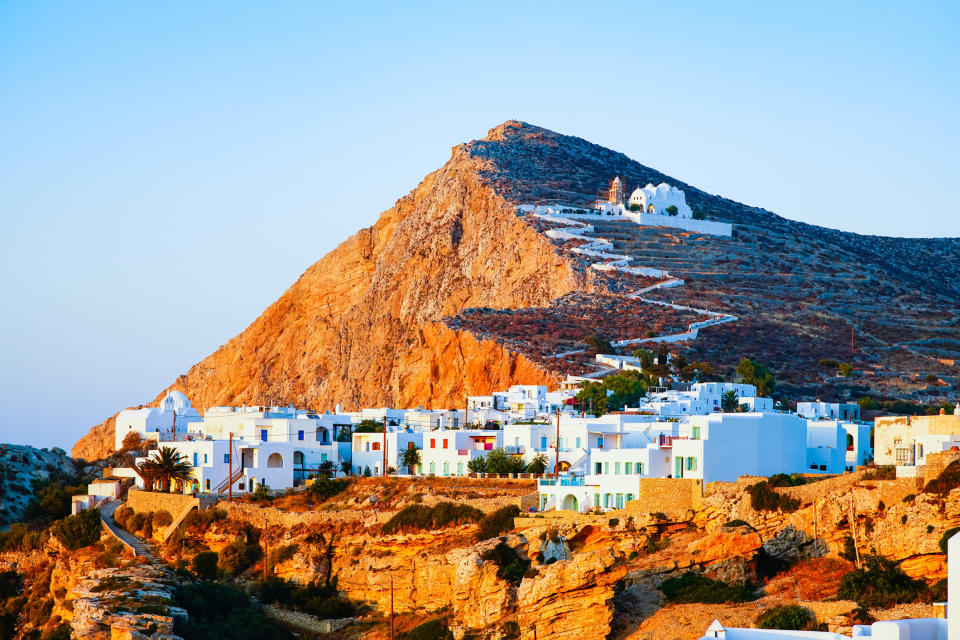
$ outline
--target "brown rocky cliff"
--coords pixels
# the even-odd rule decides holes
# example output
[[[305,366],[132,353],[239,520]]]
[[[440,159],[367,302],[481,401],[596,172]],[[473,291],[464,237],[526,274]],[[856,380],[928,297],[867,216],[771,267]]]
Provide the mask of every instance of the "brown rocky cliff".
[[[346,411],[364,406],[462,406],[467,394],[486,393],[513,383],[552,383],[557,377],[506,349],[439,326],[436,321],[468,307],[510,308],[545,305],[558,296],[586,286],[586,275],[558,254],[549,241],[515,216],[514,208],[482,177],[489,163],[462,144],[454,149],[450,161],[382,215],[376,224],[352,236],[310,268],[250,326],[174,382],[171,387],[185,392],[197,408],[228,404],[290,403],[321,410],[340,404]],[[88,432],[73,448],[73,456],[91,459],[103,457],[113,450],[111,419]]]

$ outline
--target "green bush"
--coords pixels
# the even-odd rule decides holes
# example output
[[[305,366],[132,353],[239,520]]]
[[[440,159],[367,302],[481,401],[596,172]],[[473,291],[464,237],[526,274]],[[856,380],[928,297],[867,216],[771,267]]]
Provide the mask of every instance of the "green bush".
[[[725,528],[734,528],[744,526],[750,527],[752,528],[750,524],[744,520],[740,519],[734,519],[723,524],[722,526]]]
[[[220,551],[218,561],[218,567],[231,576],[236,576],[248,568],[261,557],[262,553],[260,547],[256,544],[252,544],[247,542],[241,537],[225,547]]]
[[[187,640],[223,640],[226,629],[231,640],[293,640],[292,634],[252,605],[249,595],[239,588],[212,582],[198,584],[187,584],[177,587],[174,596],[176,604],[188,612],[188,619],[175,618],[174,633]]]
[[[191,568],[194,574],[204,580],[214,580],[217,576],[219,560],[219,554],[212,551],[207,551],[196,554],[191,562]]]
[[[490,451],[486,457],[486,473],[497,474],[504,474],[521,473],[525,470],[526,466],[521,457],[508,454],[501,448],[497,448]]]
[[[811,611],[798,605],[783,605],[770,608],[761,613],[756,622],[757,627],[761,629],[796,630],[808,630],[815,627],[816,621],[815,617]]]
[[[863,567],[844,576],[837,594],[838,598],[856,601],[859,606],[867,608],[886,608],[895,604],[910,603],[926,592],[927,587],[924,581],[910,578],[892,561],[877,555],[868,555],[863,561]]]
[[[949,539],[954,535],[960,532],[960,528],[950,528],[943,533],[938,543],[941,553],[947,554],[947,547]]]
[[[344,491],[349,487],[350,481],[345,479],[333,479],[323,476],[314,479],[312,483],[309,487],[310,494],[321,500],[326,500]]]
[[[135,512],[127,505],[122,505],[114,511],[113,519],[120,527],[126,529],[128,528],[127,523],[129,519]]]
[[[748,489],[751,499],[751,505],[754,510],[761,511],[775,511],[779,510],[787,513],[795,511],[799,508],[801,501],[779,493],[773,490],[767,481],[762,481],[753,485]]]
[[[808,483],[808,479],[803,477],[798,474],[791,474],[779,473],[771,476],[767,481],[770,487],[787,487],[800,486]]]
[[[259,586],[258,595],[261,602],[289,608],[325,619],[350,617],[357,614],[357,610],[353,603],[341,597],[336,587],[335,581],[328,585],[324,585],[317,582],[306,585],[302,585],[275,577],[270,577],[266,583]]]
[[[446,618],[438,618],[423,623],[415,627],[402,636],[403,640],[453,640],[453,635],[449,628]]]
[[[403,531],[432,530],[443,528],[448,526],[480,521],[484,516],[483,512],[467,505],[459,505],[449,502],[441,502],[431,507],[418,504],[409,505],[395,514],[383,525],[381,530],[385,535]]]
[[[101,527],[100,510],[95,508],[82,511],[75,515],[69,516],[58,521],[53,525],[52,533],[63,546],[72,551],[93,544],[99,540],[101,535]]]
[[[160,510],[152,514],[152,528],[157,529],[167,527],[172,524],[173,519],[169,512],[165,510]]]
[[[744,602],[757,599],[752,590],[747,584],[730,584],[717,580],[710,579],[693,572],[687,572],[681,576],[668,579],[663,582],[659,588],[664,594],[669,603],[711,603]]]
[[[519,508],[515,505],[509,505],[489,513],[480,520],[477,535],[477,540],[480,541],[496,537],[505,532],[512,530],[514,518],[518,517],[520,513]]]
[[[481,555],[481,559],[492,562],[498,566],[497,576],[501,579],[515,584],[521,581],[531,565],[530,561],[522,558],[515,549],[511,547],[502,540],[496,546],[488,550]]]

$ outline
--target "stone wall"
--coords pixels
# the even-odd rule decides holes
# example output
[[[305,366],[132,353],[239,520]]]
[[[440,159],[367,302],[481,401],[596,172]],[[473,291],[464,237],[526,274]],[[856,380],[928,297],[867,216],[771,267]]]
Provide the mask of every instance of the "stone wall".
[[[940,453],[931,453],[926,455],[926,463],[923,478],[924,485],[937,478],[949,464],[960,459],[960,450],[951,449]]]
[[[640,482],[639,494],[637,499],[627,502],[623,511],[630,512],[677,514],[684,514],[689,511],[698,509],[702,503],[703,489],[702,480],[696,479],[662,478],[642,478]]]
[[[145,491],[132,489],[128,492],[127,505],[135,512],[153,512],[164,510],[174,516],[188,506],[193,507],[199,506],[199,500],[191,495]]]
[[[516,499],[516,503],[521,512],[522,513],[527,512],[531,509],[536,509],[539,505],[539,491],[535,491],[531,493],[520,497]]]

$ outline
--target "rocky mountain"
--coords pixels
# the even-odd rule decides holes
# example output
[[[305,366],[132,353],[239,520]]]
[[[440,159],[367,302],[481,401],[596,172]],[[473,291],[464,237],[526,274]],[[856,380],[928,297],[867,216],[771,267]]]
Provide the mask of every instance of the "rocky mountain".
[[[721,371],[730,371],[742,355],[753,355],[768,363],[794,392],[830,397],[861,393],[924,400],[947,398],[957,379],[951,363],[960,353],[960,239],[899,239],[845,233],[793,221],[701,191],[603,147],[521,122],[509,121],[489,131],[487,138],[455,146],[448,162],[395,204],[371,228],[363,229],[312,266],[250,326],[170,385],[186,393],[195,405],[289,403],[323,410],[341,404],[347,411],[364,406],[462,406],[467,395],[485,393],[519,382],[554,384],[566,374],[596,371],[587,354],[557,355],[582,348],[582,338],[595,333],[611,341],[673,334],[705,316],[697,309],[735,315],[738,320],[702,330],[696,340],[677,344],[691,358],[710,361]],[[664,181],[685,191],[688,203],[707,218],[734,223],[734,236],[725,238],[604,220],[578,241],[553,239],[544,233],[557,225],[517,208],[523,204],[589,204],[615,175],[628,187]],[[629,257],[632,265],[663,270],[684,285],[650,290],[642,301],[629,295],[658,281],[622,270],[597,270],[608,259],[575,251],[593,237],[607,239],[611,253]],[[73,455],[93,460],[111,452],[113,420],[109,418],[74,445]],[[853,363],[854,377],[841,380],[818,362],[830,358]],[[672,308],[648,300],[675,303],[692,309]]]
[[[27,506],[34,495],[34,483],[62,476],[76,476],[83,470],[60,448],[48,449],[37,449],[26,445],[0,444],[0,470],[3,474],[0,480],[0,526],[21,520]]]

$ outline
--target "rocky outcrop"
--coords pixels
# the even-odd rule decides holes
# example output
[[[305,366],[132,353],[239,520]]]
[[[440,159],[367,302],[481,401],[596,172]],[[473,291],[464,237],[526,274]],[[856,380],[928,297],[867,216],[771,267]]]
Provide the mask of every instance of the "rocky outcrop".
[[[23,517],[25,509],[33,496],[33,482],[46,480],[58,475],[75,476],[83,470],[61,449],[38,449],[24,445],[0,444],[0,467],[3,471],[3,477],[0,483],[0,525],[18,521]]]
[[[148,565],[138,565],[124,569],[103,569],[90,572],[84,580],[73,589],[73,614],[71,625],[75,637],[81,640],[143,640],[150,638],[161,640],[176,640],[180,637],[173,634],[174,617],[186,618],[187,611],[169,604],[173,594],[174,575]]]

